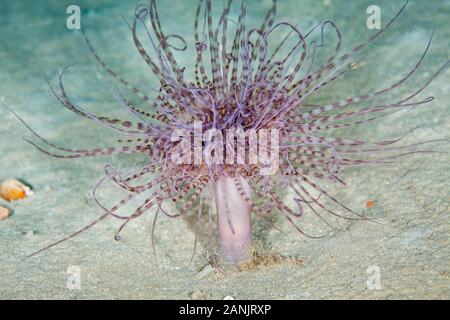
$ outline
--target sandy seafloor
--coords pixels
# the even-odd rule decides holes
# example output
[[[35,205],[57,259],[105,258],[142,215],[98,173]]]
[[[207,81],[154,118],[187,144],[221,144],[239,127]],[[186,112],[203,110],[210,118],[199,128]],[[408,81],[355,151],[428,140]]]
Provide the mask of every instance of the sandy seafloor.
[[[137,159],[110,157],[65,161],[46,157],[20,138],[31,134],[8,112],[0,108],[0,179],[14,177],[30,183],[36,193],[33,197],[11,204],[0,202],[15,210],[11,218],[0,222],[0,299],[108,299],[112,298],[137,299],[219,299],[230,295],[238,299],[367,299],[450,298],[450,158],[448,154],[421,154],[404,158],[401,164],[368,167],[342,172],[348,187],[325,183],[330,192],[357,211],[376,219],[383,223],[337,221],[338,230],[324,239],[312,240],[303,237],[280,218],[278,222],[285,234],[265,229],[255,235],[256,241],[264,241],[266,250],[304,261],[298,265],[285,261],[239,272],[199,271],[207,264],[203,240],[193,263],[188,266],[195,234],[185,219],[161,218],[156,231],[157,259],[152,253],[150,242],[151,214],[128,225],[120,242],[112,240],[118,225],[116,221],[106,221],[88,232],[32,259],[19,263],[28,254],[78,229],[102,213],[92,201],[90,194],[106,163],[133,163]],[[124,115],[97,77],[100,70],[90,55],[79,32],[65,29],[66,7],[74,1],[0,1],[0,96],[38,132],[58,144],[77,148],[107,146],[116,140],[115,134],[62,108],[49,93],[42,71],[54,80],[59,69],[76,62],[67,75],[66,86],[71,96],[88,109],[111,115]],[[386,101],[392,101],[414,90],[450,57],[450,0],[430,1],[412,0],[406,11],[387,33],[361,56],[362,65],[321,95],[323,101],[335,102],[347,95],[369,92],[389,84],[408,72],[420,56],[432,31],[436,29],[434,42],[423,66],[414,78]],[[79,1],[83,12],[82,21],[93,43],[106,61],[126,78],[148,88],[154,81],[132,44],[130,33],[120,16],[131,19],[136,2],[129,1]],[[450,137],[450,70],[446,70],[420,97],[435,96],[435,100],[425,107],[402,112],[348,132],[350,137],[376,141],[399,137],[411,131],[403,143]],[[278,19],[298,23],[303,30],[324,19],[333,19],[342,29],[345,49],[374,33],[365,28],[366,9],[369,4],[378,4],[381,8],[383,24],[397,11],[403,1],[279,0]],[[191,47],[193,42],[194,1],[158,1],[166,29],[184,34]],[[251,23],[261,21],[271,2],[249,0],[249,14]],[[381,287],[370,291],[366,283],[370,266],[379,267]],[[79,290],[69,290],[67,283],[71,266],[80,267],[81,283]],[[101,197],[114,200],[118,193],[108,188]],[[191,64],[187,54],[178,54],[182,64]],[[432,150],[450,151],[449,146],[433,145]],[[365,209],[368,198],[376,201],[372,210]]]

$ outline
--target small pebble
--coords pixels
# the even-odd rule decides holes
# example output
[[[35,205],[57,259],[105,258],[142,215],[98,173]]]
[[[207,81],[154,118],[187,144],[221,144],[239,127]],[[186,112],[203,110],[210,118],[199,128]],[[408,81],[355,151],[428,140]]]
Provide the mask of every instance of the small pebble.
[[[366,204],[366,206],[369,210],[370,209],[374,206],[375,202],[376,201],[370,200],[368,200]]]
[[[0,184],[0,197],[8,201],[13,201],[23,199],[33,194],[32,190],[30,188],[19,181],[15,179],[9,179],[2,181]]]
[[[197,275],[196,274],[197,279],[202,279],[206,277],[210,274],[215,271],[213,267],[209,264],[206,265],[206,266],[201,269]]]
[[[6,208],[7,207],[0,206],[0,220],[5,220],[9,217],[10,213],[10,209]]]
[[[358,69],[364,66],[365,64],[365,62],[363,61],[359,61],[361,62],[353,62],[350,64],[350,68],[354,70]]]

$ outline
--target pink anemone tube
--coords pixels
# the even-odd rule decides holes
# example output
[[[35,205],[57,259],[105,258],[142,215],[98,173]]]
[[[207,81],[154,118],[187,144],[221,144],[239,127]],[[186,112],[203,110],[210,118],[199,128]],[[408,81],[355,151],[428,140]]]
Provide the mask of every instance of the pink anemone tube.
[[[276,0],[257,29],[246,26],[247,1],[227,1],[217,17],[212,16],[212,0],[199,0],[194,20],[195,43],[189,44],[181,35],[165,33],[154,0],[148,4],[137,6],[133,20],[129,25],[134,46],[160,85],[158,89],[151,90],[153,97],[120,76],[101,59],[83,30],[83,35],[93,56],[107,74],[128,92],[128,96],[113,87],[109,88],[117,103],[132,115],[132,121],[96,115],[76,104],[66,93],[62,72],[59,77],[59,87],[54,87],[49,83],[52,93],[64,107],[123,136],[121,145],[89,150],[76,150],[58,146],[43,138],[27,126],[46,148],[28,140],[32,145],[50,156],[65,159],[122,154],[147,156],[146,164],[130,173],[121,171],[108,163],[105,167],[105,176],[95,187],[92,195],[104,214],[79,231],[36,252],[31,256],[82,233],[108,217],[122,222],[115,238],[120,239],[120,231],[131,221],[149,213],[154,215],[154,228],[158,215],[164,214],[172,218],[195,214],[197,225],[194,253],[200,226],[208,225],[210,237],[217,222],[219,256],[226,262],[237,263],[249,258],[252,244],[252,214],[273,225],[272,215],[278,214],[285,219],[301,234],[310,238],[319,238],[325,235],[306,231],[299,225],[306,212],[332,228],[326,216],[333,216],[348,220],[372,220],[349,208],[322,187],[322,181],[345,185],[341,175],[342,169],[373,165],[385,165],[410,154],[436,152],[419,148],[430,143],[449,142],[444,139],[399,145],[400,138],[375,143],[371,142],[332,137],[339,130],[365,124],[398,112],[430,103],[434,97],[416,98],[447,67],[448,61],[415,90],[397,101],[369,104],[373,99],[385,96],[399,88],[416,73],[430,49],[432,34],[417,62],[397,81],[381,86],[378,90],[321,105],[308,104],[307,99],[332,82],[339,81],[357,55],[375,41],[395,22],[407,5],[408,0],[382,30],[377,31],[367,40],[347,52],[341,52],[342,34],[332,21],[324,21],[305,33],[291,23],[276,20]],[[114,205],[108,206],[99,201],[97,190],[108,180],[128,194]],[[176,57],[186,51],[190,44],[196,54],[191,79],[186,77],[186,67],[180,66]],[[127,215],[119,213],[127,203],[138,197],[144,197]],[[294,207],[278,193],[280,189],[293,196]],[[326,32],[332,35],[335,43],[329,48],[324,41]],[[162,206],[167,202],[175,203],[170,210]],[[324,199],[341,209],[330,209]],[[233,8],[237,13],[236,18],[230,18]]]

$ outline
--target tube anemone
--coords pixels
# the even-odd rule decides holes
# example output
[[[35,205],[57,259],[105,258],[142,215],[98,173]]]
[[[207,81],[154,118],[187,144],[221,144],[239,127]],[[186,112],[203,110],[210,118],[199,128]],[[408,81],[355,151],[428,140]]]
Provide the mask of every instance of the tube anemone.
[[[120,76],[102,60],[83,31],[88,47],[103,70],[117,82],[121,89],[109,86],[112,96],[133,120],[125,120],[96,115],[80,106],[67,95],[61,72],[57,89],[49,83],[52,93],[63,106],[78,115],[102,125],[120,135],[119,145],[88,150],[72,149],[55,145],[28,128],[50,151],[31,141],[33,145],[46,154],[62,159],[121,154],[142,154],[148,157],[147,163],[131,172],[122,172],[109,164],[105,166],[105,176],[96,186],[93,197],[104,213],[83,229],[39,251],[35,254],[77,235],[107,218],[117,219],[121,224],[115,238],[120,239],[119,232],[131,221],[149,212],[154,212],[154,222],[161,212],[170,218],[191,214],[196,204],[200,203],[197,223],[200,227],[204,221],[203,201],[209,193],[207,220],[211,223],[214,204],[212,199],[215,194],[220,251],[224,261],[235,263],[248,258],[251,244],[251,213],[270,222],[274,213],[278,213],[304,236],[315,239],[324,236],[316,229],[305,231],[300,224],[305,213],[332,228],[325,214],[349,220],[369,220],[334,198],[321,184],[329,182],[346,185],[341,175],[343,169],[391,163],[407,155],[434,152],[418,148],[428,143],[449,142],[443,139],[399,145],[400,137],[378,142],[368,142],[361,138],[336,138],[333,132],[379,120],[401,110],[408,110],[430,103],[434,97],[416,98],[448,65],[448,61],[415,90],[399,100],[374,104],[373,100],[386,96],[402,86],[417,72],[430,48],[433,35],[417,62],[398,80],[382,86],[375,92],[366,92],[318,105],[309,103],[308,99],[318,91],[322,91],[332,82],[341,80],[358,54],[379,38],[395,21],[407,5],[408,0],[382,30],[377,31],[366,41],[346,52],[341,52],[343,35],[334,22],[327,20],[305,33],[289,22],[276,22],[277,1],[273,0],[272,5],[258,29],[246,26],[247,0],[239,1],[237,17],[229,18],[233,0],[227,0],[219,17],[212,17],[212,0],[199,0],[194,20],[194,43],[188,44],[181,35],[165,33],[154,0],[148,6],[140,5],[130,26],[133,44],[160,86],[146,93]],[[97,198],[97,190],[108,181],[126,192],[127,196],[111,206],[105,205]],[[174,51],[185,52],[189,46],[197,56],[189,79],[185,68],[177,62]],[[252,151],[271,153],[270,161],[253,161]],[[296,206],[291,206],[276,192],[281,189],[294,196]],[[166,202],[176,202],[180,208],[175,214],[163,208]],[[131,212],[124,207],[137,197],[145,197]],[[329,49],[324,36],[328,31],[335,37],[335,44]],[[261,146],[261,136],[269,133],[271,137]],[[138,27],[144,28],[145,40],[140,39]],[[276,167],[272,174],[267,174],[267,166]],[[242,132],[241,136],[229,136],[229,132]],[[256,148],[251,137],[258,137]],[[330,209],[329,203],[336,205],[339,209]]]

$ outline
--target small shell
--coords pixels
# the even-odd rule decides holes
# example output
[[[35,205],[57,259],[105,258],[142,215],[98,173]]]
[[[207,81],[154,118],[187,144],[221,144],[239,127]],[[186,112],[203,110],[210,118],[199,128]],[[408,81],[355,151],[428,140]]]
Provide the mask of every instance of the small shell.
[[[0,197],[8,201],[12,201],[22,199],[33,194],[32,190],[30,188],[19,181],[14,179],[8,179],[0,183]]]
[[[8,208],[1,206],[0,207],[0,220],[6,220],[9,216],[10,214],[10,210]]]

